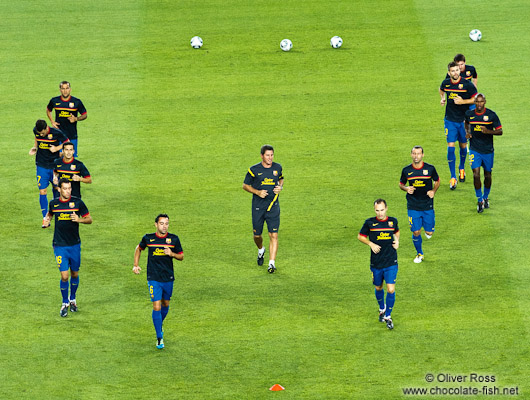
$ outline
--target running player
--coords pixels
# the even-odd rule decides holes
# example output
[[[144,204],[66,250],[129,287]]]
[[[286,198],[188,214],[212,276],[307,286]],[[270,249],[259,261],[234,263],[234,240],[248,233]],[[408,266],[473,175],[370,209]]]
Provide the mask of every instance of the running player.
[[[168,232],[169,224],[169,218],[167,214],[159,214],[155,219],[155,224],[156,232],[144,235],[142,239],[135,250],[133,272],[138,275],[141,270],[139,263],[141,252],[148,247],[147,274],[147,278],[150,297],[153,305],[152,318],[156,333],[157,340],[155,346],[159,349],[164,349],[163,332],[163,322],[168,313],[173,289],[174,276],[173,259],[182,261],[184,257],[183,250],[178,236]]]

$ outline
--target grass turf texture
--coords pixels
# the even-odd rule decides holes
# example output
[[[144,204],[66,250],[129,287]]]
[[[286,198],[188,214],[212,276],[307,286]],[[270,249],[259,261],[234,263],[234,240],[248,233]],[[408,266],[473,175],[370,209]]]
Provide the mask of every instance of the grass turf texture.
[[[403,387],[450,387],[458,384],[424,382],[425,373],[495,374],[498,387],[518,386],[522,396],[528,396],[528,248],[527,170],[529,141],[525,129],[528,58],[528,17],[524,1],[454,5],[423,1],[372,2],[273,2],[209,1],[191,5],[169,2],[148,3],[113,1],[66,6],[62,3],[6,4],[1,33],[2,116],[1,211],[3,249],[0,334],[0,398],[170,398],[401,398]],[[26,155],[32,144],[31,129],[64,78],[72,81],[72,94],[84,100],[90,118],[80,123],[80,159],[89,167],[95,184],[83,186],[83,197],[94,219],[94,225],[81,227],[83,264],[78,295],[80,312],[61,320],[58,278],[51,247],[52,230],[41,230],[33,159]],[[497,139],[491,209],[477,216],[470,168],[466,182],[450,193],[438,89],[448,61],[460,51],[479,72],[479,88],[500,117],[506,134]],[[260,145],[271,142],[286,175],[279,251],[275,276],[256,266],[250,226],[250,195],[240,189],[247,167],[258,161]],[[175,295],[164,327],[166,350],[156,351],[144,270],[140,278],[131,273],[133,250],[143,234],[153,230],[152,220],[158,212],[170,213],[170,230],[181,236],[186,258],[176,265]],[[372,200],[384,196],[402,231],[394,332],[379,324],[368,265],[369,249],[354,239],[365,218],[373,215]],[[414,251],[407,225],[405,195],[397,186],[401,168],[410,162],[409,151],[414,144],[424,145],[427,162],[434,163],[443,180],[435,201],[437,224],[434,238],[424,242],[425,263],[413,264]],[[473,28],[482,29],[483,41],[473,44],[466,35]],[[192,50],[188,40],[198,34],[205,40],[202,50]],[[345,40],[341,50],[330,49],[329,38],[337,34]],[[281,38],[293,40],[293,50],[287,54],[278,49]],[[287,389],[276,396],[266,389],[278,382]]]

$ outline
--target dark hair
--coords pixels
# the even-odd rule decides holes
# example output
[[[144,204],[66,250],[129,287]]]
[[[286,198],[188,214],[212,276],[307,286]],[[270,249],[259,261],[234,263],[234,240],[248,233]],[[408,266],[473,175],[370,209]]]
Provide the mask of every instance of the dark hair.
[[[386,209],[387,205],[387,204],[385,200],[381,198],[379,198],[375,200],[374,203],[374,207],[377,204],[381,204],[382,202],[385,206]]]
[[[464,55],[460,53],[458,54],[456,54],[454,58],[454,62],[459,62],[461,61],[465,62],[466,60]]]
[[[168,218],[169,220],[169,216],[166,214],[159,214],[155,219],[155,223],[158,223],[159,219],[162,218]]]
[[[61,188],[63,183],[67,183],[71,184],[71,181],[67,178],[61,178],[58,182],[58,187]]]
[[[40,119],[36,121],[35,128],[38,131],[36,132],[41,132],[43,130],[47,127],[47,125],[46,121]]]
[[[74,143],[69,141],[67,143],[66,141],[63,145],[63,150],[65,146],[66,148],[67,144],[69,147],[70,145],[75,148]]]
[[[70,82],[66,81],[61,81],[60,84],[59,88],[60,87],[65,84],[67,84],[69,88],[70,86],[71,88],[71,86]]]
[[[448,70],[453,67],[457,67],[458,66],[456,62],[454,61],[453,61],[449,63],[448,66]]]
[[[266,144],[261,147],[261,155],[264,155],[266,151],[269,151],[270,150],[274,152],[274,150],[273,146]]]
[[[423,155],[424,152],[423,147],[418,145],[416,146],[414,146],[411,150],[411,154],[413,150],[416,149],[420,149]]]

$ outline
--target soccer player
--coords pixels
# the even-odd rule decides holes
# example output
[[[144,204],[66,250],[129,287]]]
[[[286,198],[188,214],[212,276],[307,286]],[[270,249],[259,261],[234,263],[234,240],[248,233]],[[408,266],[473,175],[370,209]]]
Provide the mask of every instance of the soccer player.
[[[53,181],[56,186],[58,181],[60,178],[67,178],[72,184],[72,195],[81,198],[81,182],[88,184],[92,183],[92,179],[88,170],[82,162],[74,158],[74,146],[71,142],[63,143],[63,157],[59,158],[54,161],[54,176]]]
[[[164,348],[163,333],[163,322],[167,315],[173,290],[174,273],[173,264],[173,258],[182,261],[184,257],[183,250],[178,236],[168,232],[169,224],[169,218],[167,214],[159,214],[155,219],[155,224],[156,232],[144,235],[135,250],[133,272],[138,275],[141,270],[139,263],[141,252],[148,247],[147,274],[147,278],[150,297],[153,305],[152,318],[156,333],[157,339],[156,346],[159,350]]]
[[[448,149],[448,154],[447,158],[451,176],[450,183],[450,189],[455,191],[457,184],[455,165],[456,163],[455,150],[455,142],[458,141],[460,149],[459,182],[465,182],[465,161],[467,153],[467,142],[464,121],[465,113],[473,102],[477,91],[475,86],[470,82],[460,76],[460,68],[454,61],[448,64],[448,68],[450,77],[442,82],[440,86],[439,91],[441,98],[440,105],[446,105],[444,124],[445,131]]]
[[[424,154],[422,146],[414,146],[411,151],[412,163],[403,168],[399,184],[400,189],[406,192],[408,217],[411,231],[413,232],[412,238],[417,254],[413,261],[420,264],[424,258],[424,254],[422,246],[421,230],[423,226],[427,240],[431,238],[435,229],[435,215],[433,205],[433,198],[440,185],[440,179],[434,166],[423,161]]]
[[[460,76],[469,81],[472,81],[476,88],[477,86],[477,73],[475,67],[471,65],[467,65],[465,56],[460,53],[455,55],[454,62],[459,66],[460,72]],[[446,79],[451,78],[447,72]]]
[[[46,109],[47,116],[54,128],[59,129],[65,133],[65,134],[74,145],[74,156],[77,157],[78,134],[77,133],[77,122],[87,119],[87,111],[81,100],[75,97],[71,96],[71,84],[67,81],[62,81],[59,86],[61,95],[52,98],[49,102]],[[52,112],[55,108],[55,121],[52,116]]]
[[[54,175],[53,171],[54,165],[54,161],[57,157],[58,153],[63,147],[64,143],[68,141],[67,137],[60,131],[54,128],[48,127],[44,120],[38,119],[33,130],[34,136],[34,145],[29,152],[30,155],[36,155],[36,171],[37,183],[39,190],[39,199],[43,220],[42,228],[45,228],[44,223],[44,219],[47,214],[48,201],[47,198],[47,188],[51,182],[53,187],[53,179]]]
[[[270,255],[269,260],[268,272],[273,274],[276,270],[275,261],[278,248],[278,234],[280,223],[280,214],[279,195],[283,188],[283,183],[284,179],[281,165],[273,161],[274,157],[274,150],[272,146],[264,144],[261,148],[261,162],[254,165],[249,168],[244,180],[243,189],[248,192],[253,194],[252,201],[252,221],[254,237],[254,241],[258,248],[258,253],[257,262],[259,266],[263,265],[265,249],[262,234],[264,222],[266,221],[270,239],[269,246]]]
[[[398,271],[397,254],[397,250],[399,246],[399,238],[400,234],[398,226],[398,222],[396,218],[387,216],[387,202],[383,199],[377,199],[374,203],[374,207],[376,216],[366,219],[357,237],[359,241],[369,246],[371,250],[370,263],[370,268],[372,272],[373,285],[375,286],[375,296],[379,306],[379,321],[386,323],[388,329],[393,329],[394,325],[392,320],[391,315],[395,302],[395,285]],[[387,289],[386,304],[383,286],[385,280]]]
[[[77,312],[78,308],[76,300],[76,294],[79,284],[79,271],[81,263],[81,242],[79,234],[79,224],[92,224],[93,221],[85,204],[81,199],[71,196],[72,187],[70,180],[63,178],[58,181],[59,193],[59,197],[50,201],[48,214],[46,215],[44,223],[46,227],[50,226],[51,219],[55,215],[55,226],[53,242],[54,253],[59,270],[61,274],[60,289],[62,296],[62,305],[60,311],[60,316],[65,318],[68,314],[68,306],[71,312]],[[69,292],[69,269],[70,271],[70,295]]]
[[[477,200],[477,212],[482,213],[485,208],[489,208],[489,194],[491,189],[492,179],[492,171],[494,158],[493,135],[501,136],[503,133],[502,125],[496,113],[485,107],[486,101],[484,94],[480,93],[475,98],[475,109],[466,111],[465,122],[466,136],[470,141],[470,155],[469,157],[473,174],[474,184]],[[482,194],[480,170],[482,166],[484,170],[484,194]]]

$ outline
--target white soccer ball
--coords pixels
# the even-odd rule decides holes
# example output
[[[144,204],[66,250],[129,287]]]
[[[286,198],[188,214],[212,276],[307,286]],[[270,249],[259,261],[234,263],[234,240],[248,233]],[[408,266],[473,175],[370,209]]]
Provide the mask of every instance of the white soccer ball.
[[[342,38],[338,36],[335,36],[331,38],[330,43],[332,48],[339,48],[342,46],[343,42]]]
[[[198,49],[202,47],[203,43],[203,42],[202,38],[198,36],[195,36],[191,38],[190,43],[191,47],[195,48],[193,49]]]
[[[469,36],[472,41],[476,42],[481,40],[482,36],[482,35],[481,31],[477,29],[474,29],[470,31]]]
[[[284,39],[280,42],[280,46],[281,50],[285,51],[289,51],[292,49],[293,45],[290,39]]]

